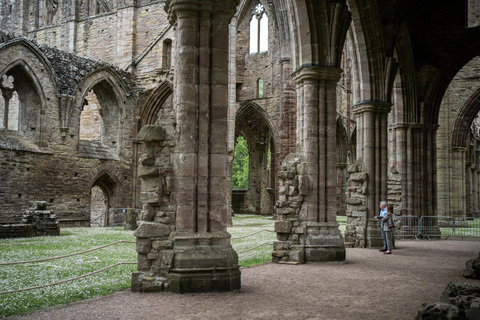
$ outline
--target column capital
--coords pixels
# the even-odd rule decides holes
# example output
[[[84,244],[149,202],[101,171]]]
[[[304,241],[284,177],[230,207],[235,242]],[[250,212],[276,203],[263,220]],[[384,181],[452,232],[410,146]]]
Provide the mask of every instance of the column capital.
[[[313,80],[315,81],[322,80],[338,82],[343,71],[341,68],[335,67],[324,66],[314,65],[303,65],[298,68],[292,73],[292,78],[293,82],[297,85],[307,80]]]
[[[352,106],[352,111],[355,115],[359,115],[365,113],[381,114],[386,115],[391,111],[392,103],[388,102],[378,101],[362,101]]]
[[[170,24],[174,25],[180,15],[184,16],[197,17],[200,12],[205,12],[210,13],[216,15],[222,15],[226,17],[230,21],[236,11],[236,8],[239,2],[238,0],[167,0],[165,7],[165,11],[168,13],[168,17]]]

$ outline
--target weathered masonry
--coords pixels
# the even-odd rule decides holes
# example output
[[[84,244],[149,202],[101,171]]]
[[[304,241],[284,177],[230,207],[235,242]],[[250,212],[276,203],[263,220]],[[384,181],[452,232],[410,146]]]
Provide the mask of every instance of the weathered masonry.
[[[288,264],[345,260],[345,244],[360,247],[381,246],[378,221],[374,219],[380,200],[388,200],[402,216],[479,217],[480,207],[480,163],[479,104],[480,4],[478,0],[403,1],[357,0],[188,0],[150,1],[146,0],[30,1],[0,0],[0,171],[0,222],[19,222],[30,201],[46,200],[63,225],[99,225],[100,213],[113,208],[141,208],[137,235],[138,271],[132,275],[133,290],[186,292],[234,290],[240,288],[240,273],[227,229],[233,213],[271,214],[277,217],[273,261]],[[234,151],[240,140],[248,151],[248,176],[242,189],[232,189]],[[338,215],[348,218],[345,233],[340,232],[337,220]]]

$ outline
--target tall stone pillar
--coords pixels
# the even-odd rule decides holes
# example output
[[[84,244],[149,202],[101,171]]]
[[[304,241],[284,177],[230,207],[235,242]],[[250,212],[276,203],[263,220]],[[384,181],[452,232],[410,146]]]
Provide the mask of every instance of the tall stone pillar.
[[[411,168],[411,163],[408,159],[407,137],[408,131],[408,124],[402,123],[397,123],[394,128],[395,130],[396,140],[397,160],[396,158],[397,165],[397,169],[400,174],[401,178],[401,206],[399,209],[399,213],[402,215],[411,215],[412,213],[408,211],[410,199],[409,195],[412,190],[409,190],[408,177],[408,171],[410,166]]]
[[[297,121],[297,153],[287,156],[279,174],[280,183],[277,205],[278,220],[275,227],[279,241],[275,242],[273,255],[276,262],[293,261],[302,263],[320,261],[345,261],[345,250],[343,237],[340,233],[336,219],[337,166],[335,144],[336,146],[336,85],[342,72],[341,68],[313,67],[302,67],[293,73],[293,80],[297,87],[298,110]]]
[[[466,214],[467,216],[471,216],[471,214],[473,206],[473,188],[472,182],[474,178],[473,176],[475,172],[476,171],[472,169],[472,162],[470,161],[466,161],[465,176],[465,186],[466,192],[465,196],[466,206]]]
[[[364,193],[366,197],[366,214],[364,223],[365,241],[365,246],[382,246],[383,242],[380,232],[380,225],[378,220],[373,219],[379,211],[379,201],[387,200],[388,166],[388,154],[387,149],[388,143],[387,116],[391,109],[391,103],[383,102],[366,101],[357,104],[353,106],[352,110],[362,127],[359,133],[363,136],[359,139],[364,142],[358,149],[357,158],[363,159],[363,172],[366,173],[366,184]]]
[[[471,166],[470,170],[471,178],[470,185],[471,183],[471,204],[470,215],[474,217],[478,215],[478,207],[479,203],[478,194],[478,173],[479,169],[475,166]]]
[[[171,157],[172,183],[164,185],[157,176],[167,169],[154,168],[162,163],[167,151],[157,150],[152,159],[143,157],[140,164],[150,166],[148,170],[139,170],[141,177],[149,183],[142,183],[142,200],[147,199],[154,211],[152,223],[151,207],[143,210],[142,220],[136,232],[139,257],[139,272],[132,275],[132,291],[158,291],[165,290],[178,293],[220,291],[232,291],[240,288],[240,274],[237,255],[231,246],[230,235],[227,231],[227,206],[230,186],[228,180],[228,46],[229,24],[238,2],[234,0],[169,0],[165,7],[170,21],[176,28],[176,43],[174,107],[176,112],[175,148]],[[143,197],[149,187],[151,193],[156,194],[160,190],[171,189],[171,200],[174,210],[174,225],[166,225],[164,221],[165,212],[157,207],[164,198],[149,200],[153,197]],[[138,139],[146,144],[147,152],[151,152],[156,142],[163,143],[159,138],[152,139],[142,127]],[[145,254],[148,261],[140,266],[140,253]],[[158,157],[159,151],[163,158]]]
[[[452,182],[452,191],[451,195],[452,199],[452,204],[449,216],[456,217],[460,217],[465,215],[465,167],[466,149],[462,147],[453,148],[452,157],[452,167],[453,171]]]
[[[341,215],[342,216],[346,215],[346,174],[347,164],[345,163],[337,163],[337,215]]]

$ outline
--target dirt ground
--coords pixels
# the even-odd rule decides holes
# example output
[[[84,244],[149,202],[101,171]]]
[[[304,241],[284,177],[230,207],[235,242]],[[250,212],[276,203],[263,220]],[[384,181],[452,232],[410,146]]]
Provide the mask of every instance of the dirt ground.
[[[396,241],[397,248],[392,255],[385,255],[374,249],[347,249],[347,263],[291,265],[268,264],[242,269],[242,288],[239,292],[179,295],[160,293],[140,294],[125,290],[111,295],[42,310],[22,316],[11,317],[10,319],[161,319],[225,319],[229,320],[248,319],[413,319],[424,302],[437,302],[448,282],[452,280],[467,282],[480,286],[480,281],[464,279],[462,275],[467,260],[477,257],[480,250],[480,242],[442,241],[431,241],[422,240],[421,242],[409,241]]]

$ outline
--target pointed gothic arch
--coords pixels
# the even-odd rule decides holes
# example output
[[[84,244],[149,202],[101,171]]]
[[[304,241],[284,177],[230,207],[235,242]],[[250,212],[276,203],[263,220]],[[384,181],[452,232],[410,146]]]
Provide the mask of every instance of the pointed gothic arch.
[[[153,125],[157,118],[158,113],[166,101],[173,93],[173,86],[171,82],[164,80],[156,89],[155,88],[147,99],[145,103],[141,108],[138,115],[139,122],[139,126],[138,131],[142,127],[146,125]]]
[[[463,106],[459,111],[455,120],[452,130],[452,148],[467,148],[467,138],[469,134],[472,123],[476,116],[480,111],[480,88],[478,88],[468,99]]]

